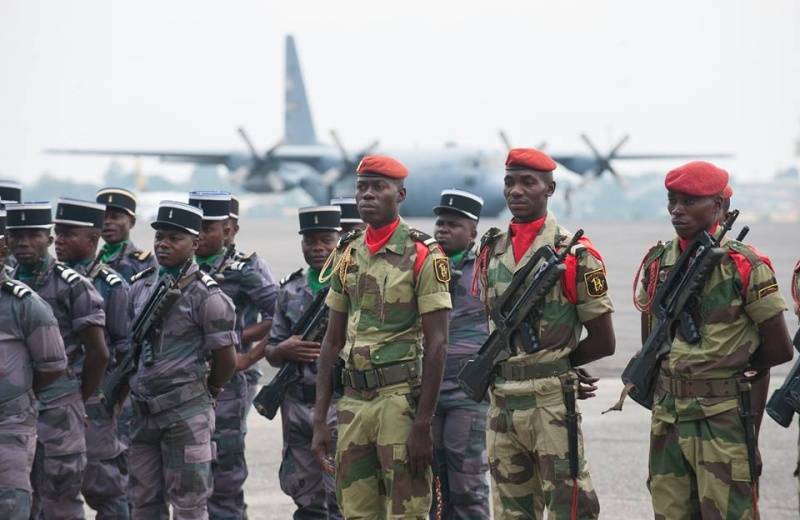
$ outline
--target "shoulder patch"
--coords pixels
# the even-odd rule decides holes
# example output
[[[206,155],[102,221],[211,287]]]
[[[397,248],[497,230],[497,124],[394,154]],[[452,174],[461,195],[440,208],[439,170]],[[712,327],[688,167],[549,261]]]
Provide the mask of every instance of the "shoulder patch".
[[[143,251],[135,251],[130,253],[129,256],[133,257],[138,260],[138,261],[143,262],[150,258],[153,252],[149,251],[141,250]]]
[[[604,295],[608,292],[608,286],[604,268],[599,268],[584,274],[584,280],[586,284],[588,294],[593,297],[600,297]]]
[[[758,290],[758,299],[762,298],[778,291],[778,287],[777,283],[762,288]]]
[[[154,272],[155,272],[156,268],[155,266],[152,266],[131,276],[130,283],[133,283],[145,278]]]
[[[301,268],[281,279],[278,286],[282,287],[294,280],[302,276],[304,270]]]
[[[359,228],[356,228],[349,231],[340,237],[337,249],[341,251],[345,247],[350,243],[360,236],[363,232],[363,230]]]
[[[72,285],[79,281],[81,278],[80,274],[74,270],[60,263],[56,263],[54,268],[61,278],[69,284]]]
[[[20,299],[24,298],[31,295],[33,291],[28,287],[24,284],[15,280],[7,280],[2,283],[1,287],[3,291],[8,293]]]
[[[447,284],[451,281],[450,263],[449,259],[445,257],[435,257],[433,263],[434,271],[436,278],[441,283]]]

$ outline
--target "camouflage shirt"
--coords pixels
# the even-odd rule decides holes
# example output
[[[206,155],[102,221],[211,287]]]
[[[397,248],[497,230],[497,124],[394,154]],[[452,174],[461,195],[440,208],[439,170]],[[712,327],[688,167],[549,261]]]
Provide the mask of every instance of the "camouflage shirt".
[[[749,359],[760,345],[759,324],[783,312],[785,303],[781,295],[772,269],[747,246],[734,240],[724,239],[722,246],[729,253],[713,271],[702,292],[698,311],[695,316],[701,337],[699,344],[689,344],[678,332],[673,340],[671,351],[661,364],[662,371],[671,376],[689,379],[722,379],[740,376],[749,367]],[[676,398],[657,391],[654,414],[662,420],[671,422],[709,417],[736,408],[739,398]],[[637,298],[641,306],[646,306],[653,291],[663,282],[680,255],[679,243],[677,239],[658,245],[648,253],[643,268],[644,276]],[[657,261],[658,281],[649,294],[647,288],[650,284],[649,271]],[[737,264],[749,267],[748,281],[743,279]]]
[[[115,361],[118,356],[127,352],[129,345],[130,323],[129,309],[130,287],[126,281],[115,271],[105,264],[99,263],[93,267],[91,273],[86,272],[91,265],[83,262],[73,266],[76,271],[90,279],[96,289],[103,299],[103,307],[106,317],[105,336],[110,355],[110,361],[108,365],[107,372],[111,371],[115,365]]]
[[[564,277],[559,281],[545,298],[542,318],[535,327],[543,350],[532,354],[525,354],[521,344],[517,344],[518,354],[510,358],[508,362],[528,365],[555,361],[569,355],[578,345],[583,323],[613,311],[613,306],[607,291],[605,279],[605,268],[601,260],[579,243],[570,254],[576,262],[574,302],[567,294]],[[546,245],[553,246],[558,251],[569,243],[572,235],[559,225],[553,215],[549,212],[540,231],[519,262],[515,262],[510,232],[502,232],[495,241],[484,247],[491,247],[489,253],[486,286],[482,288],[482,297],[488,309],[501,296],[512,280],[514,272],[528,261],[538,249]],[[530,393],[536,384],[532,381],[521,381],[505,382],[498,378],[495,387],[495,392],[500,395],[517,395]],[[603,286],[598,290],[589,283],[601,279]],[[494,324],[489,320],[490,331],[494,330]]]
[[[340,354],[349,369],[366,370],[378,366],[422,358],[422,336],[421,315],[439,310],[452,308],[448,285],[448,261],[437,244],[432,244],[418,274],[414,274],[418,240],[412,239],[410,227],[402,220],[387,243],[372,256],[365,245],[363,233],[356,232],[351,242],[344,240],[334,253],[331,287],[326,302],[331,309],[348,314],[346,342]]]
[[[197,265],[193,264],[185,275],[197,277],[183,291],[181,296],[163,319],[164,326],[153,344],[155,362],[147,368],[140,358],[137,371],[131,380],[131,390],[138,398],[151,399],[192,382],[205,380],[208,370],[208,359],[212,351],[232,345],[238,345],[238,338],[235,329],[235,311],[232,303],[211,277],[199,274]],[[150,276],[134,281],[131,296],[134,316],[138,314],[157,285],[160,276],[155,272]]]
[[[151,252],[140,249],[130,241],[126,241],[120,251],[104,260],[104,263],[121,275],[126,281],[130,281],[132,276],[151,267],[158,267],[155,257]]]
[[[10,281],[0,274],[0,368],[0,433],[31,433],[35,428],[35,414],[27,416],[18,412],[8,414],[4,409],[4,404],[32,390],[34,371],[49,372],[65,369],[67,364],[66,355],[58,324],[50,308],[43,299],[21,282]]]
[[[484,307],[480,299],[472,295],[471,287],[475,263],[475,256],[473,251],[467,251],[463,265],[457,272],[456,265],[451,264],[452,279],[450,285],[450,290],[453,308],[450,314],[449,329],[449,341],[447,355],[445,375],[441,388],[444,391],[459,388],[456,377],[458,368],[464,360],[474,356],[488,337],[488,325]]]
[[[64,375],[41,392],[38,397],[41,404],[48,407],[60,404],[56,400],[68,395],[78,393],[84,358],[84,348],[78,335],[79,332],[90,326],[104,327],[106,322],[102,298],[89,280],[63,264],[56,262],[52,257],[46,256],[29,285],[49,304],[58,323],[68,359],[68,369]],[[15,278],[19,277],[20,265],[15,270]]]
[[[269,341],[270,344],[277,344],[291,336],[292,330],[314,299],[308,283],[308,273],[298,270],[287,278],[285,282],[282,282],[278,294]],[[302,383],[308,385],[314,385],[316,381],[317,363],[302,363]]]

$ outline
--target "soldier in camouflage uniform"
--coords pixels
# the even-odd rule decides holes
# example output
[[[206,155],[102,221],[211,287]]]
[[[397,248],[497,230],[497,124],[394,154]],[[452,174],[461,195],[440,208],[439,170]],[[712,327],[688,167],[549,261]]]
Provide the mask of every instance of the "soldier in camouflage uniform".
[[[30,480],[36,444],[37,409],[34,396],[60,377],[67,365],[64,347],[57,322],[49,306],[26,285],[9,279],[4,272],[0,271],[0,518],[7,520],[27,520],[30,516],[32,490]],[[5,211],[0,209],[0,266],[4,262],[7,252],[5,236]]]
[[[487,436],[488,456],[493,485],[493,510],[496,518],[542,518],[546,508],[550,519],[593,519],[599,516],[599,504],[584,458],[578,415],[567,414],[567,406],[573,404],[577,390],[577,374],[573,368],[614,353],[615,340],[611,319],[612,307],[601,257],[588,239],[582,238],[565,258],[566,272],[546,297],[541,320],[530,324],[540,343],[541,350],[528,355],[523,337],[511,337],[517,353],[498,366],[490,391],[489,428]],[[557,165],[549,156],[535,149],[511,149],[507,155],[504,196],[513,217],[507,232],[492,228],[483,237],[475,270],[483,301],[489,310],[510,284],[513,274],[530,260],[539,248],[549,245],[559,251],[569,243],[572,235],[557,223],[555,216],[548,212],[547,204],[556,189],[552,174]],[[571,428],[578,440],[571,450],[568,440]],[[577,461],[577,474],[571,474],[570,457]],[[587,332],[579,342],[582,327]]]
[[[269,283],[245,260],[234,260],[235,249],[231,246],[225,247],[224,240],[230,229],[227,225],[230,211],[230,194],[226,192],[192,192],[189,196],[190,205],[202,208],[203,220],[196,257],[200,269],[210,274],[219,283],[222,290],[233,302],[236,308],[236,332],[240,335],[242,343],[250,343],[261,339],[268,333],[275,304],[276,291],[274,285]],[[217,520],[242,519],[245,512],[243,486],[248,474],[245,455],[246,412],[252,402],[248,400],[248,383],[244,371],[252,365],[247,352],[237,354],[237,371],[217,398],[215,410],[215,431],[213,439],[217,448],[217,457],[212,466],[214,478],[214,492],[208,503],[210,518]],[[247,312],[253,310],[266,321],[249,324],[244,323]]]
[[[479,520],[489,518],[489,488],[487,480],[488,464],[486,450],[486,420],[488,402],[475,403],[459,387],[457,376],[466,361],[475,356],[489,334],[483,303],[470,293],[475,261],[473,245],[477,237],[477,224],[483,204],[481,197],[459,190],[443,190],[439,205],[433,209],[437,216],[434,236],[450,260],[451,274],[450,291],[453,304],[449,325],[449,342],[444,376],[433,423],[434,443],[436,451],[436,473],[442,479],[443,507],[443,519]]]
[[[231,195],[229,218],[227,222],[228,229],[226,232],[225,247],[234,247],[234,260],[241,262],[246,262],[266,280],[267,285],[272,287],[273,293],[277,295],[277,283],[266,261],[254,252],[246,253],[235,248],[236,237],[240,229],[240,206],[238,198]],[[239,352],[248,354],[250,366],[244,371],[248,383],[246,416],[250,411],[262,374],[261,370],[258,365],[258,361],[263,357],[263,348],[256,352],[252,351],[257,342],[243,340]],[[257,305],[247,305],[241,312],[242,325],[246,328],[260,322],[266,327],[264,336],[268,337],[268,328],[271,321],[271,315],[262,316]]]
[[[58,202],[55,219],[55,249],[58,260],[89,279],[103,299],[106,318],[105,337],[110,354],[108,374],[127,351],[130,325],[129,312],[129,286],[120,275],[95,257],[99,241],[106,209],[104,205],[93,202],[62,198]],[[128,482],[128,471],[124,452],[126,447],[120,440],[117,433],[116,417],[109,416],[97,392],[86,403],[87,422],[86,427],[87,463],[82,489],[86,501],[97,513],[97,519],[126,519],[129,515],[129,506],[126,494]]]
[[[13,274],[15,278],[26,283],[48,303],[58,321],[68,360],[68,367],[64,375],[38,394],[37,448],[32,478],[34,491],[33,518],[83,518],[84,514],[80,491],[86,465],[85,412],[84,402],[92,396],[102,379],[109,357],[104,335],[105,317],[102,298],[88,279],[49,256],[48,249],[53,240],[50,231],[52,226],[51,209],[48,203],[13,204],[7,207],[8,219],[9,245],[19,263]]]
[[[300,208],[299,214],[302,252],[308,267],[296,271],[282,281],[266,354],[267,360],[276,367],[287,361],[302,363],[302,378],[289,388],[281,405],[283,440],[282,462],[279,473],[281,488],[298,506],[293,517],[298,520],[342,518],[336,503],[334,478],[324,472],[311,450],[313,427],[313,408],[316,395],[317,361],[320,345],[316,342],[303,341],[291,332],[318,292],[329,285],[319,281],[320,270],[339,240],[340,212],[337,206]],[[335,437],[335,407],[328,408],[327,421]]]
[[[157,265],[155,257],[150,251],[139,249],[130,239],[130,233],[136,222],[136,212],[137,200],[134,194],[127,190],[120,188],[103,188],[96,193],[96,202],[105,205],[106,210],[102,233],[105,244],[101,251],[101,261],[116,271],[127,281],[135,274]]]
[[[207,502],[212,493],[212,474],[214,418],[212,403],[235,371],[237,337],[235,331],[235,311],[232,303],[213,278],[200,271],[193,260],[202,223],[202,213],[199,209],[179,202],[165,201],[160,204],[157,218],[152,225],[156,230],[154,250],[161,269],[133,278],[131,297],[135,315],[139,313],[161,279],[171,284],[179,277],[175,288],[182,293],[173,306],[165,312],[160,332],[153,335],[152,348],[141,352],[137,370],[130,383],[134,417],[131,427],[131,444],[129,455],[133,519],[169,519],[169,504],[175,519],[208,519]]]
[[[331,401],[331,371],[338,356],[344,366],[337,377],[345,392],[337,404],[338,438],[335,457],[337,500],[345,518],[427,518],[431,505],[432,421],[444,367],[447,341],[448,312],[451,302],[447,284],[450,280],[449,264],[435,240],[411,228],[398,216],[399,206],[407,195],[403,182],[409,171],[394,159],[382,156],[365,156],[357,168],[356,190],[360,214],[368,226],[365,232],[355,231],[344,237],[329,260],[333,270],[327,301],[330,311],[329,325],[322,345],[317,384],[312,449],[324,468],[334,470],[329,455],[332,445],[331,432],[325,417]]]
[[[721,244],[728,254],[712,272],[703,289],[694,314],[701,338],[700,344],[690,344],[677,328],[669,353],[663,361],[655,393],[651,427],[648,486],[650,490],[656,519],[689,518],[725,518],[748,519],[757,517],[757,460],[749,461],[745,427],[754,433],[755,427],[748,418],[742,417],[742,403],[751,401],[749,371],[760,371],[791,359],[792,351],[782,313],[785,306],[768,259],[741,243],[726,237]],[[642,312],[642,339],[646,338],[654,323],[650,307],[655,292],[666,277],[683,249],[701,231],[715,232],[723,202],[721,194],[727,183],[728,173],[709,163],[696,161],[677,168],[667,174],[668,208],[677,237],[665,243],[660,242],[649,251],[642,264],[642,283],[635,303]]]

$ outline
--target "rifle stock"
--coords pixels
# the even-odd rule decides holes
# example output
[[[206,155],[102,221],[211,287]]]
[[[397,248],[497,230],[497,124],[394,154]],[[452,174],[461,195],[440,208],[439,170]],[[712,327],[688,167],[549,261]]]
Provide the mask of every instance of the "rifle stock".
[[[772,395],[767,404],[766,410],[769,416],[784,428],[788,428],[791,424],[795,413],[800,412],[800,358],[798,358],[793,367],[781,386]],[[796,350],[800,353],[800,328],[794,338],[793,344]]]

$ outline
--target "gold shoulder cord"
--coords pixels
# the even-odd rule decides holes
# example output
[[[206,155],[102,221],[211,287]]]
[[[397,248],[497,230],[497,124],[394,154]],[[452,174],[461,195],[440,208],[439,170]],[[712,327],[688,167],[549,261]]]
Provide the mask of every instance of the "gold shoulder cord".
[[[337,251],[336,249],[331,253],[321,269],[318,277],[319,283],[326,283],[337,272],[344,288],[346,272],[351,262],[350,261],[351,247],[347,247],[338,262],[329,270],[334,261]]]

